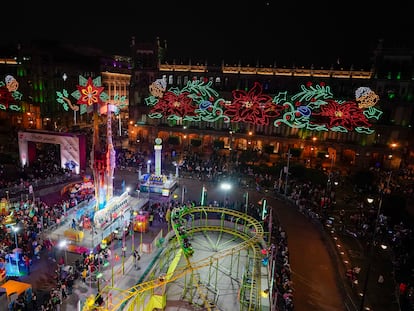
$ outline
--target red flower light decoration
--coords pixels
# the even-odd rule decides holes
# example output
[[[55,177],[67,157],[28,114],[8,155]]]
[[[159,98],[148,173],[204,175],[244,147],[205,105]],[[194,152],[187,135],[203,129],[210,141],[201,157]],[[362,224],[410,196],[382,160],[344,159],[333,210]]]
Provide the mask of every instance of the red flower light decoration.
[[[85,105],[89,106],[96,103],[97,104],[102,104],[102,102],[100,98],[101,93],[104,91],[104,87],[99,87],[94,85],[93,82],[92,78],[88,78],[87,84],[85,86],[77,85],[77,88],[81,95],[77,102],[80,105]]]
[[[363,110],[360,109],[355,102],[345,102],[341,104],[333,100],[326,100],[327,104],[320,106],[320,112],[313,112],[311,116],[315,117],[318,122],[316,123],[326,122],[328,128],[339,126],[343,127],[350,131],[357,127],[372,127],[363,113]]]
[[[1,86],[0,89],[0,105],[2,105],[6,108],[8,108],[10,104],[16,103],[15,102],[15,100],[12,95],[9,91],[6,86]]]
[[[260,125],[265,125],[269,124],[269,118],[280,116],[280,111],[283,107],[278,106],[272,102],[272,98],[266,94],[262,94],[262,88],[261,83],[255,82],[253,87],[247,92],[240,90],[234,90],[232,93],[234,99],[231,104],[225,106],[225,114],[231,118],[232,122],[245,122]]]
[[[184,92],[180,94],[176,94],[169,91],[165,93],[163,97],[159,99],[158,103],[151,109],[150,113],[158,113],[169,116],[170,115],[181,117],[190,116],[196,116],[195,108],[197,108],[193,103],[192,98],[188,97],[189,93],[188,92]]]

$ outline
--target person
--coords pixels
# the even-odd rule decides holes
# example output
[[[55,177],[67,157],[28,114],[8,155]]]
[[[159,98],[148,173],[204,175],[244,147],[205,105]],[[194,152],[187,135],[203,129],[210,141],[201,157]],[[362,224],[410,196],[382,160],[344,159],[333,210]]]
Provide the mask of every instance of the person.
[[[134,260],[134,268],[137,270],[141,269],[138,267],[138,263],[140,259],[140,255],[138,251],[139,250],[134,250],[133,254]]]
[[[76,230],[76,226],[77,227],[75,219],[72,219],[72,229],[75,230]]]
[[[28,275],[30,275],[30,259],[28,255],[24,255],[24,262],[26,269]]]
[[[86,281],[86,278],[88,274],[88,270],[85,268],[84,268],[81,274],[81,278],[83,283],[87,282]]]
[[[96,295],[95,300],[95,304],[97,304],[99,306],[103,305],[104,301],[102,295],[98,292]]]
[[[37,296],[35,292],[32,292],[32,297],[31,299],[33,310],[37,310]]]

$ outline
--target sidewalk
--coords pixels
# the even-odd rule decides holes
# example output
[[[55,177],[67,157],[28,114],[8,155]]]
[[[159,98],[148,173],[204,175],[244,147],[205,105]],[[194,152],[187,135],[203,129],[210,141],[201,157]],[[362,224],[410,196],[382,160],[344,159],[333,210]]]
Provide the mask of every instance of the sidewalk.
[[[98,285],[101,290],[108,286],[112,287],[112,280],[113,282],[113,287],[123,290],[127,290],[139,283],[139,281],[143,276],[158,253],[158,250],[155,250],[151,253],[141,253],[141,258],[139,262],[139,270],[135,269],[133,263],[133,257],[131,254],[126,257],[124,263],[121,258],[116,262],[112,268],[111,264],[103,270],[103,275],[99,281],[99,286],[96,279],[91,281],[91,277],[88,277],[85,283],[79,279],[75,281],[73,292],[68,298],[64,300],[61,306],[64,311],[79,311],[79,306],[82,306],[88,297],[97,295],[98,291]],[[105,305],[110,309],[109,303],[111,298],[105,297]]]

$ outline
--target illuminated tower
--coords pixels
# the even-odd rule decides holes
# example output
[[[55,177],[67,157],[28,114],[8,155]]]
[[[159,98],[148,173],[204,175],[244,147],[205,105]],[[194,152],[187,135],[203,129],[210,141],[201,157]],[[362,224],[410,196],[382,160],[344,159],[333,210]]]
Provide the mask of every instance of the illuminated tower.
[[[107,164],[106,169],[107,169],[106,178],[106,199],[107,201],[113,197],[113,178],[115,166],[116,165],[115,158],[116,153],[113,146],[112,135],[112,112],[116,110],[115,106],[111,104],[107,104],[107,145],[106,160]]]

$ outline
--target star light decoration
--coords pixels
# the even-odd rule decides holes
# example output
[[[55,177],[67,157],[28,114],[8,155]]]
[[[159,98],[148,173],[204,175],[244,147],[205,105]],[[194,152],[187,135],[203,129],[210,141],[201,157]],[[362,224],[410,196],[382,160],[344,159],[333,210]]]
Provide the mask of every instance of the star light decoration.
[[[168,120],[199,121],[213,122],[223,118],[225,122],[241,122],[259,125],[266,125],[273,124],[276,128],[283,124],[293,128],[304,129],[315,131],[324,131],[345,132],[354,131],[367,134],[373,133],[369,119],[379,119],[383,112],[374,107],[379,101],[379,97],[370,89],[365,87],[356,90],[356,101],[334,99],[330,87],[322,83],[314,85],[310,82],[300,87],[301,91],[289,97],[286,91],[280,92],[273,98],[263,92],[261,84],[256,81],[250,90],[232,90],[233,99],[229,101],[224,100],[211,86],[212,82],[201,81],[197,80],[189,81],[183,89],[173,87],[167,90],[165,80],[160,79],[149,85],[151,96],[145,99],[147,105],[152,107],[149,114],[149,118],[161,118],[165,116]]]
[[[99,77],[93,80],[89,77],[86,83],[82,83],[81,76],[77,87],[78,91],[75,95],[71,94],[77,99],[77,104],[82,105],[91,106],[94,104],[101,104],[106,101],[108,97],[103,96],[101,99],[101,95],[104,95],[104,87],[101,86],[101,78]]]

